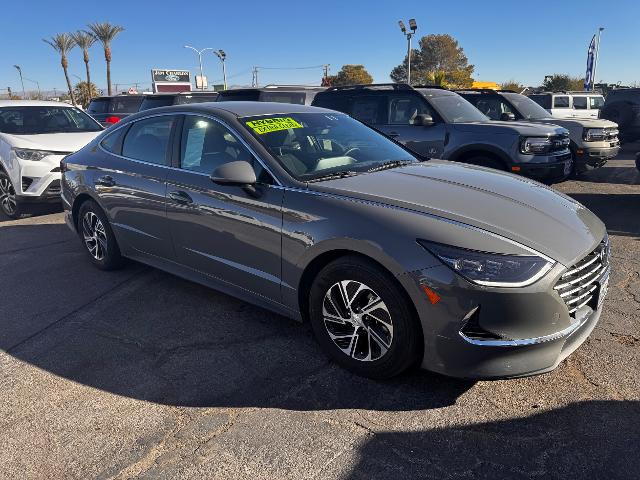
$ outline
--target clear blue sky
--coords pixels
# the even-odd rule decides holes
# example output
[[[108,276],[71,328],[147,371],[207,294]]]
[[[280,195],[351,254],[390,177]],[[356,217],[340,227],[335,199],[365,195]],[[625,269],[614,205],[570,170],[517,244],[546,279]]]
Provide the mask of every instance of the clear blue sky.
[[[107,2],[34,0],[29,2],[13,2],[2,7],[2,47],[0,51],[0,88],[21,89],[14,64],[21,64],[25,77],[39,81],[42,89],[64,88],[65,83],[58,57],[41,39],[55,33],[80,29],[92,21],[109,21],[127,28],[113,43],[113,83],[126,84],[137,82],[149,85],[151,67],[198,70],[195,52],[184,49],[183,45],[222,48],[228,55],[229,84],[250,84],[252,65],[268,67],[302,67],[329,63],[334,74],[344,63],[363,63],[377,81],[389,81],[389,71],[403,60],[407,43],[398,28],[397,19],[417,18],[419,36],[431,33],[449,33],[457,39],[475,68],[474,79],[499,82],[514,79],[529,85],[539,85],[547,73],[564,72],[576,75],[584,75],[588,42],[598,26],[605,26],[597,81],[640,82],[640,2],[633,0],[603,2],[594,0],[543,2],[485,1],[393,1],[371,0],[366,2],[325,0],[312,2],[242,1],[216,1],[165,2],[111,0]],[[311,70],[263,70],[260,75],[260,83],[318,83],[322,70],[318,68]],[[94,46],[91,51],[93,78],[101,89],[105,87],[105,64],[101,48]],[[220,62],[209,52],[205,58],[205,73],[211,83],[221,81]],[[84,77],[84,66],[79,50],[70,54],[70,73]],[[35,89],[35,84],[26,81],[25,87]]]

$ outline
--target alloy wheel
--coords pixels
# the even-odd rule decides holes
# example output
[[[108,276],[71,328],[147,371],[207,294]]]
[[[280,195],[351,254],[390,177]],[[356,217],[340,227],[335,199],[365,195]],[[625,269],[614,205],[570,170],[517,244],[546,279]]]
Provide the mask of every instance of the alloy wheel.
[[[11,215],[15,214],[17,206],[16,193],[14,188],[11,182],[7,176],[3,175],[0,178],[0,206],[7,215]]]
[[[95,260],[101,261],[105,256],[107,249],[107,238],[104,225],[98,216],[93,211],[87,211],[84,216],[82,221],[83,231],[83,239],[88,250]]]
[[[378,294],[365,284],[352,280],[343,280],[332,285],[325,294],[322,311],[325,327],[330,337],[334,343],[343,353],[356,360],[363,361],[374,361],[383,357],[390,349],[393,339],[393,325],[390,313],[384,302]]]

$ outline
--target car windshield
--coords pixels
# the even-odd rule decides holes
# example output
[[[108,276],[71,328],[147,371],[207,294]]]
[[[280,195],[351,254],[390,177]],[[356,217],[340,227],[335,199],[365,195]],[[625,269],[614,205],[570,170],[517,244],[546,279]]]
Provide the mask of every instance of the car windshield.
[[[504,97],[508,100],[524,119],[529,120],[536,120],[550,118],[549,113],[537,103],[529,98],[523,95],[515,93],[503,93]]]
[[[38,134],[61,133],[94,132],[103,130],[101,126],[85,113],[73,107],[43,106],[24,106],[20,107],[6,107],[0,108],[0,132],[19,135],[33,135]]]
[[[133,113],[138,112],[140,106],[143,100],[141,96],[124,96],[115,96],[110,99],[109,110],[110,113]]]
[[[372,129],[344,114],[330,113],[294,113],[240,118],[242,125],[263,144],[277,161],[295,178],[302,181],[311,181],[334,176],[355,174],[388,165],[398,165],[404,162],[414,162],[419,161],[406,150]]]
[[[490,120],[475,107],[465,99],[458,95],[445,95],[439,96],[429,97],[433,106],[443,118],[446,122],[451,123],[482,122],[486,122]]]

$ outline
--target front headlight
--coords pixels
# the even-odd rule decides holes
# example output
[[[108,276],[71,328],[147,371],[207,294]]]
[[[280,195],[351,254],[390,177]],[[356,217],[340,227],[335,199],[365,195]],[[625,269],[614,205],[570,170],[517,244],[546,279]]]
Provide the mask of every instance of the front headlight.
[[[523,137],[520,143],[520,149],[521,153],[526,154],[530,154],[537,155],[546,154],[550,152],[553,145],[553,141],[549,138],[541,137]]]
[[[17,157],[23,160],[38,161],[49,155],[54,155],[54,152],[39,150],[31,149],[13,148],[14,151]]]
[[[606,131],[602,128],[585,128],[583,131],[583,139],[586,141],[600,141],[606,139]]]
[[[535,255],[527,256],[510,255],[481,252],[435,243],[419,240],[421,245],[436,256],[446,265],[463,277],[473,283],[484,286],[509,287],[520,287],[530,285],[546,274],[554,266],[553,262]]]

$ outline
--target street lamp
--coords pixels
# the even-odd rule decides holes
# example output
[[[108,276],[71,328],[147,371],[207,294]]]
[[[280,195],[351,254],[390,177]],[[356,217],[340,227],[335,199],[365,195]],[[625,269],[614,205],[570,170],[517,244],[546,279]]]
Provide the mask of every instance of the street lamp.
[[[202,85],[202,89],[204,90],[206,86],[204,81],[203,68],[202,57],[202,53],[208,50],[215,50],[212,48],[206,48],[199,50],[194,47],[185,44],[184,48],[188,48],[193,50],[198,54],[199,62],[200,76]]]
[[[37,86],[38,91],[38,95],[39,99],[42,99],[41,91],[40,89],[39,82],[35,80],[30,79],[25,77],[24,79],[28,81],[36,84]]]
[[[407,82],[410,86],[411,82],[410,76],[411,74],[411,40],[417,29],[417,24],[414,18],[409,20],[409,27],[412,32],[408,32],[402,20],[399,20],[398,23],[402,32],[406,37],[408,42],[407,55]]]
[[[16,68],[19,74],[21,82],[22,88],[22,98],[24,99],[26,97],[23,79],[21,67],[18,65],[14,65],[14,68]]]
[[[225,63],[226,57],[226,53],[223,50],[219,49],[221,50],[214,51],[214,53],[220,60],[222,64],[223,76],[223,84],[225,91],[227,88],[226,68]]]

